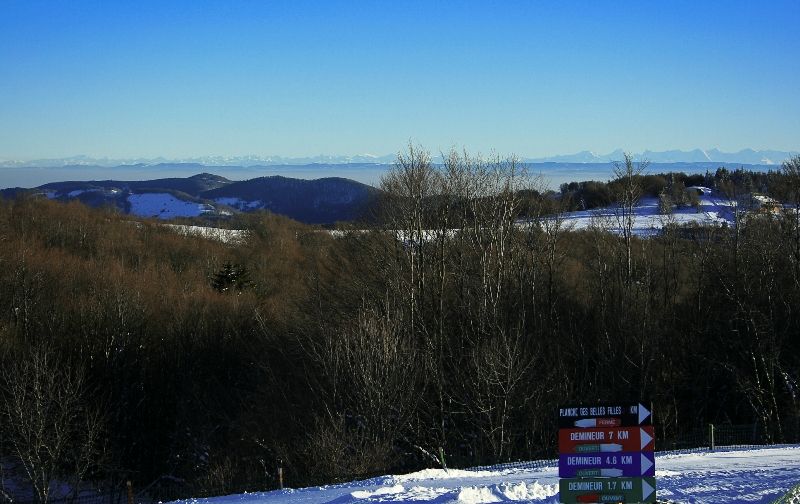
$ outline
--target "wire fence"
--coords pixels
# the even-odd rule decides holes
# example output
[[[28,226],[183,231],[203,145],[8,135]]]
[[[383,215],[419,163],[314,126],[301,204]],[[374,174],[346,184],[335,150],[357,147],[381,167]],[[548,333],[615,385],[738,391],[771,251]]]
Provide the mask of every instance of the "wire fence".
[[[705,447],[712,451],[717,447],[754,447],[773,444],[759,424],[733,425],[719,425],[709,424],[707,428],[699,429],[671,437],[660,441],[656,431],[656,451],[671,451],[684,449]]]
[[[664,438],[659,438],[658,425],[656,429],[655,452],[679,452],[683,451],[692,452],[707,450],[711,451],[724,448],[755,448],[774,444],[757,424],[734,425],[730,424],[720,425],[709,424],[707,428],[694,430]],[[555,458],[546,460],[523,460],[498,464],[472,466],[468,470],[499,470],[520,468],[525,469],[536,469],[557,466],[558,462]]]

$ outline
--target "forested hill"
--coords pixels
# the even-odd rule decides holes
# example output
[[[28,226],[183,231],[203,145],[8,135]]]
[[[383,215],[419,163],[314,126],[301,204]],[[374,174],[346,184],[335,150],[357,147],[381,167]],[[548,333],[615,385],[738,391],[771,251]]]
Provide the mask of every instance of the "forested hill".
[[[327,223],[339,221],[352,221],[361,216],[366,208],[378,195],[379,191],[373,187],[343,178],[326,178],[314,180],[297,179],[278,176],[272,176],[231,183],[202,193],[203,198],[230,205],[240,210],[267,209],[305,223]]]
[[[35,193],[62,201],[77,200],[94,207],[110,206],[137,216],[167,219],[178,217],[224,217],[233,213],[266,210],[309,224],[331,224],[338,221],[353,221],[364,215],[380,192],[375,188],[352,180],[341,178],[325,178],[313,180],[296,179],[278,176],[263,177],[237,182],[214,174],[202,173],[186,178],[168,178],[140,181],[70,181],[49,183],[30,190],[17,188],[2,190],[0,194],[8,198],[21,193]]]
[[[58,195],[75,191],[89,191],[93,189],[125,189],[138,192],[171,190],[181,192],[194,197],[201,197],[203,192],[230,184],[232,181],[220,176],[208,173],[202,173],[185,178],[177,177],[137,181],[104,180],[100,181],[71,181],[57,182],[41,185],[37,189],[45,191],[55,191]]]

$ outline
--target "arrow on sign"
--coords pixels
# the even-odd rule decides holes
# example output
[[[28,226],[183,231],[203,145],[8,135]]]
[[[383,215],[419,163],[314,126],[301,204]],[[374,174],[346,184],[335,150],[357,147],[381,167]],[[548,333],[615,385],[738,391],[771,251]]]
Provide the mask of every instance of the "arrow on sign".
[[[639,401],[627,403],[607,403],[576,405],[564,405],[559,407],[558,414],[559,428],[630,427],[648,425],[652,425],[652,412]]]
[[[642,482],[642,501],[647,501],[648,497],[655,491],[655,488],[651,486],[650,485],[647,480],[648,479],[643,479]]]
[[[561,454],[600,452],[630,452],[653,451],[654,437],[653,428],[649,426],[640,427],[610,428],[603,429],[591,428],[559,429],[559,449]]]
[[[640,426],[643,422],[645,420],[651,415],[650,411],[645,408],[645,406],[640,403],[638,407],[638,418]]]
[[[654,477],[612,478],[593,477],[591,478],[578,478],[560,479],[559,484],[559,502],[567,504],[586,503],[656,503],[656,481]]]
[[[645,430],[645,429],[640,428],[641,433],[640,442],[640,449],[644,449],[644,447],[648,445],[653,439],[653,437],[648,434]]]
[[[641,474],[643,475],[647,474],[648,469],[649,469],[654,465],[654,461],[650,460],[649,456],[646,452],[642,452],[640,458],[641,470]]]
[[[596,452],[568,454],[560,454],[559,459],[559,475],[563,478],[607,476],[612,477],[622,476],[627,477],[654,476],[655,472],[655,465],[653,452],[636,452],[624,452],[608,453]],[[622,470],[621,475],[606,471],[610,470]]]

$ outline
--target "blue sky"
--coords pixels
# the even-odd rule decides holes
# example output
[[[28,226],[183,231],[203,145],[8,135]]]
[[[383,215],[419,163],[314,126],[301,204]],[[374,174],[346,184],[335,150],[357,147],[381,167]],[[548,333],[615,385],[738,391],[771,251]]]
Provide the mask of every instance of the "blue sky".
[[[529,2],[365,1],[320,2],[290,1],[71,1],[0,0],[0,159],[25,159],[83,154],[101,157],[183,157],[209,155],[246,155],[385,154],[399,151],[410,139],[434,151],[456,147],[533,157],[587,150],[604,153],[620,147],[630,151],[705,148],[735,151],[743,148],[800,150],[800,1]]]

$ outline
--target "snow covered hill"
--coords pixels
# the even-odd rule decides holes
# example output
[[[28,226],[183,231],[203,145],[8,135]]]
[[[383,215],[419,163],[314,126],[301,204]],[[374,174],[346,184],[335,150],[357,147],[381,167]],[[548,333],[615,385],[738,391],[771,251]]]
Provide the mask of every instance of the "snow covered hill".
[[[140,181],[130,180],[71,181],[48,183],[32,189],[15,188],[0,190],[0,198],[14,198],[20,194],[31,193],[62,201],[78,200],[87,205],[95,207],[111,206],[130,214],[148,218],[153,217],[166,220],[175,218],[204,216],[215,217],[229,216],[236,212],[248,212],[266,210],[309,224],[332,224],[338,221],[349,221],[357,219],[373,204],[379,193],[374,187],[349,179],[338,177],[328,177],[310,180],[277,176],[259,177],[236,182],[207,172],[185,178],[175,177]]]
[[[474,471],[430,469],[410,474],[379,477],[345,484],[236,495],[204,499],[191,499],[183,502],[210,504],[359,504],[421,502],[478,504],[509,501],[543,503],[558,503],[558,470],[555,460],[540,464],[531,463],[529,469],[523,466]],[[661,502],[690,503],[771,503],[800,482],[800,446],[777,446],[757,449],[720,449],[716,451],[664,452],[656,454],[657,499]]]

